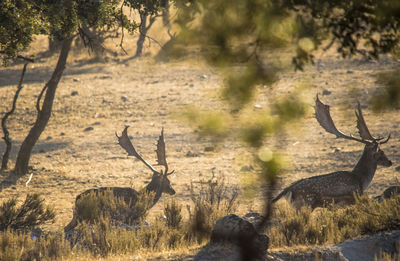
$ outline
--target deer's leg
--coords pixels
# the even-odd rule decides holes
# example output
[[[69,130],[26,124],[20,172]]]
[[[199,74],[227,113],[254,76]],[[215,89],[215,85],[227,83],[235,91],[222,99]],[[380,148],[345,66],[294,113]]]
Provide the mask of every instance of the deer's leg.
[[[74,209],[73,217],[69,224],[66,227],[65,225],[64,232],[67,232],[73,229],[78,225],[76,212]]]

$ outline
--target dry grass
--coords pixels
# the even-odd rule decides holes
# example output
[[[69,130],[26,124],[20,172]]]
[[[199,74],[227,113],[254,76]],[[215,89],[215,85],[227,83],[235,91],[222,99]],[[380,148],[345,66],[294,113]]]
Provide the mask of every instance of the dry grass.
[[[33,240],[26,234],[19,234],[15,232],[6,231],[0,233],[0,260],[4,261],[27,260],[55,260],[70,256],[72,252],[69,243],[63,239],[63,233],[54,233],[39,241]]]
[[[277,206],[274,218],[276,220],[275,224],[270,227],[267,233],[270,237],[271,247],[277,247],[299,245],[321,245],[338,243],[351,238],[366,234],[372,234],[379,231],[400,229],[400,195],[384,201],[380,203],[365,196],[358,198],[356,204],[345,208],[339,208],[332,206],[325,208],[320,208],[313,211],[309,207],[304,207],[299,210],[293,208],[287,204],[281,204]]]
[[[82,197],[78,200],[81,207],[86,206],[86,222],[80,222],[70,242],[64,241],[62,233],[54,233],[41,237],[38,241],[30,239],[28,235],[6,231],[0,235],[0,249],[3,254],[0,260],[24,260],[25,256],[33,256],[46,260],[87,256],[98,257],[106,257],[120,255],[139,255],[147,252],[154,253],[164,252],[194,248],[208,241],[213,225],[217,219],[233,211],[237,197],[237,191],[226,187],[226,183],[210,182],[205,182],[201,187],[200,191],[196,192],[192,189],[193,210],[186,221],[182,217],[182,206],[174,200],[167,202],[164,207],[164,215],[157,216],[150,226],[131,227],[116,223],[111,221],[117,211],[116,201],[110,193],[101,193],[97,195],[93,192]],[[100,197],[99,203],[93,202]]]

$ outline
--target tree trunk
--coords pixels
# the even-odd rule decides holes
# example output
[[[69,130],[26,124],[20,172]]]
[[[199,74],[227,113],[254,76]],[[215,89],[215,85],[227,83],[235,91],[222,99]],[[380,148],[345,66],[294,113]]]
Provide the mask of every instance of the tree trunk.
[[[142,55],[142,52],[145,39],[147,32],[147,16],[149,15],[141,13],[140,16],[141,23],[139,27],[139,38],[137,42],[137,48],[136,52],[135,57],[138,57]]]
[[[162,17],[163,25],[167,27],[167,29],[170,29],[171,25],[170,27],[170,5],[169,0],[166,0],[164,4],[163,3],[164,7],[163,5],[164,8],[162,12]]]
[[[59,82],[61,78],[66,65],[68,54],[70,50],[73,37],[63,40],[59,58],[55,69],[49,81],[47,82],[45,95],[42,107],[38,112],[37,118],[35,124],[31,129],[28,135],[23,142],[19,151],[15,165],[15,175],[20,176],[25,175],[28,171],[28,166],[32,150],[37,141],[44,130],[48,122],[51,115],[53,103],[57,87]]]

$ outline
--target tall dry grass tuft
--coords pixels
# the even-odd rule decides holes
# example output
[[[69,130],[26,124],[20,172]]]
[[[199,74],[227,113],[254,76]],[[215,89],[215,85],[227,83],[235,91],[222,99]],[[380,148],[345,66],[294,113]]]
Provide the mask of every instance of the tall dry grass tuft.
[[[222,178],[220,182],[211,180],[206,182],[201,182],[200,188],[198,193],[195,192],[193,183],[191,183],[191,197],[193,204],[193,210],[189,205],[188,208],[189,215],[188,226],[188,240],[196,242],[200,244],[210,239],[211,233],[215,222],[220,218],[234,212],[237,207],[238,188],[229,188]]]
[[[328,206],[328,208],[318,208],[313,211],[309,207],[304,207],[299,210],[294,209],[288,204],[283,203],[276,206],[273,224],[266,233],[270,236],[270,242],[272,247],[299,245],[331,244],[336,243],[365,234],[370,234],[386,230],[400,229],[400,196],[398,196],[379,202],[369,198],[365,195],[357,198],[356,204],[343,208]]]

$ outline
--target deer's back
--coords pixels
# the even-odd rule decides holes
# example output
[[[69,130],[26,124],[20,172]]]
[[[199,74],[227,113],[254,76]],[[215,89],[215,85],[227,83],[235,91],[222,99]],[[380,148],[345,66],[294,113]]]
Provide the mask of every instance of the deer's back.
[[[294,183],[288,188],[293,202],[298,201],[299,205],[307,204],[313,207],[322,206],[325,202],[329,202],[333,201],[338,202],[343,201],[348,202],[353,200],[353,194],[356,192],[361,192],[361,182],[358,177],[351,172],[347,171],[340,171],[322,175],[303,179]]]
[[[76,197],[76,201],[77,201],[83,196],[93,192],[97,195],[100,193],[104,193],[108,191],[112,191],[114,197],[116,198],[120,198],[124,200],[126,204],[130,205],[134,204],[137,200],[139,194],[140,193],[135,190],[131,188],[127,187],[99,187],[101,188],[89,189],[87,190]]]

